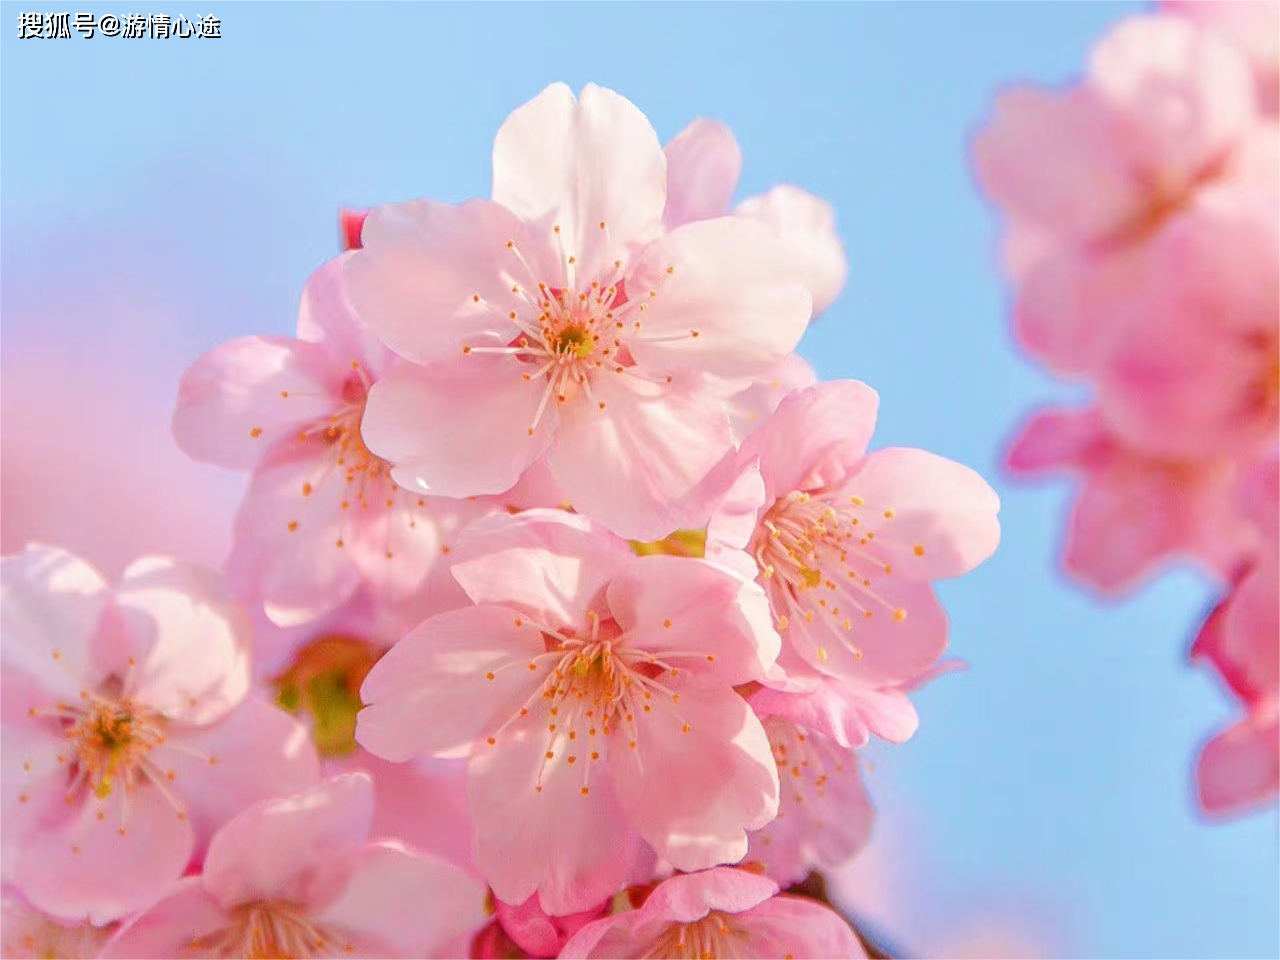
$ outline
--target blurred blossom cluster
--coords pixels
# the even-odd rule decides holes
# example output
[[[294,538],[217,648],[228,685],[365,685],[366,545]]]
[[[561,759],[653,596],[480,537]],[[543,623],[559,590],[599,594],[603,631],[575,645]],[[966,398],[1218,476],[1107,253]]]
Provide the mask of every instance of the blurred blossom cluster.
[[[182,375],[171,430],[182,452],[249,476],[234,519],[144,439],[94,463],[112,498],[99,536],[53,523],[60,497],[36,476],[4,486],[31,521],[2,563],[4,956],[862,957],[867,948],[850,922],[813,891],[812,874],[850,863],[873,826],[858,753],[873,737],[902,743],[919,724],[909,694],[941,671],[949,624],[931,585],[980,565],[999,543],[998,497],[973,470],[919,449],[870,448],[879,397],[860,381],[819,382],[794,350],[809,321],[838,295],[848,269],[829,205],[790,185],[730,206],[742,158],[725,126],[699,119],[663,148],[644,114],[613,91],[555,85],[515,111],[496,134],[492,198],[449,204],[423,199],[341,214],[345,251],[316,271],[303,289],[295,337],[245,336],[201,355]],[[63,439],[26,431],[21,465],[57,456]],[[217,546],[200,531],[231,526],[223,569],[198,564]],[[183,558],[118,556],[164,540]]]
[[[1007,454],[1015,474],[1071,473],[1080,487],[1068,521],[1064,565],[1073,576],[1108,594],[1130,590],[1160,564],[1174,558],[1191,560],[1221,585],[1222,599],[1194,642],[1191,656],[1213,668],[1240,706],[1240,720],[1208,741],[1197,769],[1201,805],[1212,814],[1240,811],[1275,799],[1280,771],[1277,738],[1278,643],[1277,440],[1280,421],[1280,203],[1276,168],[1280,155],[1280,5],[1263,2],[1204,3],[1187,0],[1118,24],[1095,45],[1081,81],[1061,91],[1019,85],[1002,93],[972,147],[978,180],[1005,217],[1004,256],[1014,287],[1013,324],[1021,346],[1056,375],[1087,384],[1093,396],[1088,406],[1041,411],[1031,416]]]

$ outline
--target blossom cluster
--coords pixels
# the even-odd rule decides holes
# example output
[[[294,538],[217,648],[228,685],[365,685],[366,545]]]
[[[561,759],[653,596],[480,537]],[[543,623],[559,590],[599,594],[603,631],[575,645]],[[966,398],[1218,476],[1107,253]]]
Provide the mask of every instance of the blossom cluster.
[[[1212,814],[1245,809],[1275,797],[1280,774],[1277,740],[1278,643],[1277,492],[1276,459],[1280,411],[1280,200],[1276,175],[1280,149],[1280,8],[1272,3],[1206,3],[1189,0],[1119,23],[1094,47],[1081,82],[1063,91],[1021,86],[1004,91],[972,148],[978,180],[1005,215],[1005,260],[1015,286],[1014,326],[1021,345],[1055,374],[1089,385],[1093,401],[1087,406],[1034,413],[1007,453],[1014,473],[1070,472],[1081,485],[1068,524],[1064,565],[1075,577],[1109,594],[1130,589],[1158,565],[1174,557],[1192,560],[1221,585],[1225,596],[1192,647],[1192,657],[1209,662],[1239,702],[1244,717],[1208,742],[1197,769],[1201,805]]]
[[[306,282],[294,337],[252,336],[219,346],[192,364],[180,384],[173,434],[192,458],[249,472],[224,572],[161,558],[140,559],[113,585],[68,552],[39,544],[3,561],[4,955],[145,957],[464,956],[864,957],[851,925],[821,901],[781,892],[816,871],[846,862],[865,842],[873,819],[857,752],[873,736],[901,743],[917,729],[910,692],[938,671],[949,625],[931,584],[978,566],[999,543],[998,497],[973,470],[919,449],[870,447],[879,398],[860,381],[819,382],[794,350],[811,319],[837,296],[847,269],[828,205],[789,185],[731,207],[741,156],[725,126],[700,119],[664,147],[642,112],[611,90],[554,85],[512,114],[495,138],[492,198],[453,204],[422,199],[342,215],[346,250]]]

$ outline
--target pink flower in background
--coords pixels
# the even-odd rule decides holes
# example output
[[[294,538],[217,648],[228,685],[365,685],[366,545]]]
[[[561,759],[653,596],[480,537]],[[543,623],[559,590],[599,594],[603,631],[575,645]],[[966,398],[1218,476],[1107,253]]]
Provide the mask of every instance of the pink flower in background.
[[[1085,373],[1106,359],[1113,331],[1123,327],[1111,314],[1125,307],[1129,287],[1136,277],[1163,275],[1143,262],[1145,245],[1167,224],[1192,214],[1209,224],[1217,207],[1237,191],[1274,198],[1277,130],[1258,115],[1246,62],[1227,43],[1178,19],[1145,16],[1120,23],[1095,49],[1086,83],[1063,93],[1016,87],[998,98],[994,118],[973,142],[974,162],[981,187],[1009,218],[1011,258],[1019,281],[1016,328],[1024,345],[1060,373]]]
[[[708,527],[708,555],[734,565],[763,584],[784,643],[781,665],[791,673],[797,665],[871,689],[908,681],[930,668],[946,646],[947,623],[929,581],[965,573],[990,556],[999,541],[998,497],[980,477],[968,468],[921,450],[891,449],[867,453],[876,418],[877,396],[866,384],[839,380],[795,391],[745,442],[735,458],[740,477]]]
[[[1143,271],[1115,291],[1119,296],[1098,319],[1111,325],[1109,355],[1098,370],[1098,403],[1110,428],[1127,443],[1153,454],[1182,459],[1235,455],[1249,458],[1274,444],[1280,424],[1280,205],[1275,198],[1239,191],[1210,198],[1172,223],[1148,244]]]
[[[232,820],[213,839],[201,875],[185,878],[129,924],[107,945],[104,957],[310,957],[333,956],[374,957],[458,956],[467,935],[483,923],[483,887],[455,868],[392,841],[369,839],[373,810],[373,787],[367,775],[340,775],[298,796],[259,803]]]
[[[623,536],[649,540],[704,521],[715,493],[703,480],[732,442],[723,402],[702,378],[759,376],[790,354],[809,320],[812,300],[786,261],[786,250],[767,229],[745,217],[720,217],[663,233],[667,165],[655,133],[640,110],[611,91],[588,85],[578,100],[559,83],[513,113],[495,138],[493,199],[451,205],[425,200],[376,208],[363,226],[363,245],[346,267],[352,304],[389,347],[409,360],[373,387],[363,429],[371,449],[394,464],[393,475],[407,487],[450,497],[502,493],[545,453],[555,479],[575,508]]]
[[[360,433],[369,386],[386,372],[393,360],[348,308],[343,287],[341,257],[317,271],[306,286],[298,323],[298,338],[248,337],[218,347],[197,361],[184,376],[174,417],[174,434],[183,450],[198,460],[254,470],[249,489],[239,512],[228,572],[237,594],[262,604],[272,621],[286,626],[324,616],[364,590],[383,616],[398,614],[412,622],[465,601],[442,561],[453,538],[467,522],[501,507],[498,500],[455,500],[424,496],[401,489],[391,480],[389,464],[369,452]]]
[[[1248,58],[1254,73],[1258,103],[1266,114],[1274,118],[1280,110],[1280,6],[1269,0],[1234,0],[1224,3],[1217,0],[1161,0],[1161,11],[1186,18],[1201,27],[1218,33],[1238,48]]]
[[[5,893],[0,921],[3,932],[0,936],[0,955],[6,958],[28,958],[36,960],[53,957],[71,960],[86,960],[97,957],[107,939],[114,931],[114,926],[101,927],[86,923],[69,923],[35,909],[16,896]]]
[[[778,886],[772,880],[727,866],[698,873],[675,876],[658,886],[639,909],[604,918],[584,927],[567,943],[561,958],[723,957],[762,958],[863,958],[867,953],[848,923],[831,909],[812,900],[778,894]]]
[[[867,843],[875,813],[861,781],[857,752],[812,724],[811,705],[804,703],[804,697],[765,690],[749,701],[762,721],[777,764],[781,788],[778,817],[751,836],[747,859],[763,864],[767,875],[783,887],[800,882],[813,870],[836,867],[852,859]]]
[[[741,152],[731,131],[720,122],[706,118],[693,121],[666,145],[667,189],[664,223],[667,230],[675,230],[686,224],[733,214],[761,222],[780,241],[787,264],[811,293],[815,317],[834,302],[843,286],[848,272],[847,256],[835,228],[834,210],[828,203],[796,187],[782,184],[766,194],[749,198],[734,209],[729,208],[742,165]]]
[[[766,678],[777,655],[778,644],[760,588],[706,561],[669,556],[635,557],[627,544],[581,517],[550,510],[478,521],[460,544],[452,571],[476,605],[431,618],[399,643],[372,669],[361,692],[367,706],[358,717],[357,740],[388,760],[470,753],[469,798],[476,829],[478,860],[498,898],[519,904],[537,891],[542,909],[554,915],[582,911],[615,893],[646,858],[641,840],[678,869],[695,869],[740,859],[747,850],[746,831],[763,826],[776,813],[778,781],[766,734],[734,686]]]
[[[111,921],[147,904],[181,874],[216,826],[246,805],[276,793],[309,785],[318,775],[316,759],[296,722],[258,700],[245,699],[249,689],[248,638],[242,617],[213,573],[156,557],[135,562],[113,592],[96,571],[70,555],[50,547],[36,546],[3,561],[2,619],[4,875],[39,909],[69,920]]]
[[[1209,660],[1246,711],[1246,718],[1212,738],[1201,753],[1197,773],[1201,806],[1212,815],[1241,812],[1274,799],[1280,782],[1280,705],[1280,651],[1276,648],[1280,630],[1280,520],[1277,516],[1280,493],[1280,470],[1274,457],[1253,469],[1242,485],[1245,508],[1262,536],[1256,558],[1244,571],[1231,592],[1205,624],[1192,650],[1192,658]]]
[[[1257,534],[1238,509],[1236,496],[1237,468],[1230,459],[1161,459],[1128,448],[1106,429],[1097,410],[1049,410],[1032,416],[1009,448],[1007,467],[1018,476],[1060,471],[1081,477],[1082,486],[1068,521],[1064,566],[1074,576],[1107,592],[1129,589],[1162,562],[1177,558],[1193,558],[1218,577],[1227,577],[1256,547]]]

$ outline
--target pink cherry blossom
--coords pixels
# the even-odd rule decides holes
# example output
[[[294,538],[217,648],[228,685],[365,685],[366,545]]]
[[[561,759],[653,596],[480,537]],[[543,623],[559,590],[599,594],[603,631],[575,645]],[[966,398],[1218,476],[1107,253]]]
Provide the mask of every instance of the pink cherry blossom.
[[[373,810],[373,786],[366,774],[338,776],[293,797],[262,802],[234,818],[213,839],[201,874],[177,882],[165,896],[127,924],[103,951],[105,957],[385,957],[456,956],[459,945],[483,921],[484,888],[449,864],[413,851],[393,841],[369,839]]]
[[[1145,247],[1167,227],[1188,216],[1194,221],[1183,233],[1207,228],[1217,243],[1223,230],[1211,225],[1220,210],[1234,223],[1232,193],[1244,192],[1246,204],[1275,203],[1276,125],[1260,121],[1245,60],[1223,40],[1172,17],[1143,17],[1121,23],[1096,47],[1085,83],[1062,93],[1017,87],[998,98],[993,119],[973,142],[974,161],[981,186],[1008,217],[1007,259],[1020,286],[1016,309],[1017,333],[1022,344],[1060,373],[1085,374],[1107,360],[1114,333],[1128,332],[1133,287],[1171,277],[1169,263],[1147,264]],[[1248,252],[1244,237],[1230,247]],[[1245,262],[1267,268],[1257,256]]]
[[[777,774],[765,732],[734,686],[766,678],[779,649],[762,591],[729,570],[701,560],[670,556],[635,557],[627,544],[579,515],[537,510],[514,516],[495,516],[474,524],[456,551],[453,573],[477,606],[435,616],[413,631],[376,664],[364,683],[356,740],[387,760],[470,753],[469,800],[475,824],[478,860],[498,899],[519,905],[537,891],[542,910],[556,915],[586,910],[613,894],[635,873],[647,880],[644,862],[655,854],[683,870],[739,860],[747,850],[746,832],[768,823],[777,810]]]
[[[450,500],[402,490],[391,480],[389,464],[370,453],[360,433],[369,386],[387,371],[393,359],[350,311],[343,288],[343,257],[316,271],[305,289],[298,324],[298,338],[248,337],[220,346],[199,359],[183,376],[173,428],[179,445],[195,459],[254,470],[249,488],[239,512],[227,571],[238,594],[263,606],[272,621],[285,626],[319,618],[364,591],[380,614],[399,614],[413,621],[465,601],[441,561],[454,537],[467,522],[500,507],[499,500]]]
[[[1280,6],[1268,0],[1234,0],[1226,3],[1207,0],[1162,0],[1160,7],[1162,11],[1187,18],[1201,27],[1217,32],[1241,50],[1248,59],[1253,69],[1258,103],[1265,113],[1275,118],[1280,109]]]
[[[828,907],[810,899],[778,894],[778,886],[772,880],[727,866],[672,878],[658,886],[639,909],[610,916],[585,926],[565,945],[561,958],[722,957],[763,958],[865,958],[865,949],[847,922]]]
[[[3,627],[0,637],[3,689],[3,774],[4,874],[36,908],[66,919],[105,923],[146,905],[181,874],[216,826],[251,802],[313,783],[319,771],[302,729],[286,715],[258,701],[249,699],[248,635],[242,615],[212,572],[159,558],[141,559],[128,568],[114,591],[87,564],[53,547],[35,546],[3,561]]]
[[[803,695],[782,695],[766,690],[749,701],[761,719],[773,750],[782,789],[778,817],[751,836],[747,859],[763,864],[768,876],[784,887],[801,881],[814,869],[838,867],[852,858],[866,845],[875,813],[862,784],[856,752],[819,729],[808,726],[813,707]]]
[[[519,905],[509,905],[500,900],[496,901],[496,918],[506,935],[530,957],[552,958],[558,956],[568,940],[584,926],[610,913],[610,901],[605,901],[586,911],[559,917],[547,915],[539,906],[536,896]]]
[[[106,940],[114,931],[113,927],[101,927],[86,923],[69,923],[35,909],[15,895],[5,893],[0,921],[4,933],[0,937],[0,955],[6,958],[30,958],[34,960],[51,957],[81,960],[97,957]]]
[[[736,457],[740,477],[713,517],[708,532],[708,556],[734,564],[763,585],[784,644],[781,664],[790,674],[798,665],[873,690],[907,681],[931,667],[945,648],[947,624],[929,581],[966,572],[990,556],[999,541],[998,497],[974,471],[921,450],[891,448],[867,453],[879,401],[873,389],[855,381],[835,381],[798,390],[785,398],[774,414],[746,439]]]
[[[732,442],[723,403],[703,377],[756,377],[790,354],[811,316],[811,298],[785,261],[785,251],[763,226],[742,216],[705,220],[663,233],[667,164],[649,121],[629,101],[589,84],[579,99],[559,83],[513,113],[495,138],[493,198],[453,205],[424,200],[381,207],[370,213],[347,270],[351,301],[373,330],[410,364],[397,367],[372,388],[363,430],[371,449],[394,464],[393,477],[412,490],[454,497],[502,493],[543,454],[572,506],[624,536],[646,540],[704,522],[716,491],[699,485]]]
[[[1240,190],[1207,197],[1148,243],[1141,270],[1114,289],[1115,298],[1100,315],[1112,326],[1106,358],[1098,370],[1098,402],[1112,431],[1129,443],[1154,454],[1185,459],[1230,455],[1250,457],[1274,442],[1280,425],[1280,206],[1275,198]]]
[[[342,209],[339,213],[339,227],[342,249],[346,251],[358,249],[362,246],[361,238],[364,222],[368,215],[368,210]]]
[[[795,186],[781,185],[762,195],[751,197],[731,210],[731,199],[738,180],[742,162],[741,152],[731,131],[718,121],[699,119],[690,124],[665,147],[667,166],[667,195],[663,221],[670,231],[692,222],[733,214],[761,222],[783,246],[787,264],[812,295],[814,316],[820,314],[837,298],[848,274],[847,256],[835,228],[834,210],[829,204]]]
[[[1069,518],[1063,563],[1070,574],[1108,593],[1130,588],[1163,561],[1190,558],[1219,576],[1227,576],[1255,549],[1256,533],[1238,509],[1235,493],[1238,473],[1234,463],[1226,459],[1173,459],[1154,457],[1128,448],[1106,429],[1097,410],[1049,410],[1033,416],[1008,450],[1008,469],[1024,476],[1060,471],[1080,477],[1081,487]]]

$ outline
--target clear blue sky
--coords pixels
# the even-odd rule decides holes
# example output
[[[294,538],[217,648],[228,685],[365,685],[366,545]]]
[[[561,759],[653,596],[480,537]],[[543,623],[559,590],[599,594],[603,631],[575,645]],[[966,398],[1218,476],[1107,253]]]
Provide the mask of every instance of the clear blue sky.
[[[972,187],[965,146],[997,86],[1021,77],[1063,82],[1076,73],[1093,38],[1133,6],[1095,4],[715,5],[93,4],[94,13],[219,14],[223,40],[16,40],[19,11],[78,7],[4,3],[0,42],[3,64],[3,282],[5,303],[32,296],[31,280],[61,261],[67,285],[104,270],[181,298],[199,326],[175,331],[194,352],[239,333],[289,330],[303,278],[335,249],[335,208],[426,195],[452,200],[488,193],[490,138],[508,112],[553,80],[610,85],[638,103],[666,139],[699,114],[729,122],[746,154],[741,196],[789,179],[834,202],[852,266],[848,289],[802,345],[823,376],[866,379],[883,397],[878,443],[923,446],[969,463],[989,476],[1003,495],[1004,544],[994,561],[943,591],[953,619],[953,651],[972,665],[921,694],[922,731],[907,747],[880,754],[872,784],[886,823],[908,805],[927,835],[937,916],[955,915],[976,892],[1049,903],[1062,929],[1053,947],[1067,954],[1117,956],[1276,956],[1277,949],[1277,820],[1274,810],[1227,825],[1206,825],[1193,813],[1189,769],[1197,742],[1229,712],[1209,678],[1184,666],[1185,643],[1210,594],[1190,573],[1172,573],[1123,604],[1102,607],[1058,577],[1054,563],[1066,488],[1011,486],[997,471],[1000,449],[1028,405],[1065,393],[1015,354],[1007,335],[1006,294],[993,267],[993,218]],[[18,315],[4,316],[9,343],[31,335]],[[886,932],[910,950],[911,930]]]

